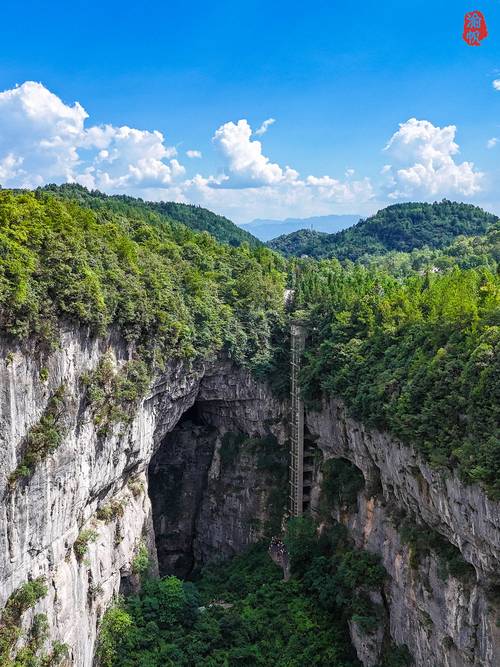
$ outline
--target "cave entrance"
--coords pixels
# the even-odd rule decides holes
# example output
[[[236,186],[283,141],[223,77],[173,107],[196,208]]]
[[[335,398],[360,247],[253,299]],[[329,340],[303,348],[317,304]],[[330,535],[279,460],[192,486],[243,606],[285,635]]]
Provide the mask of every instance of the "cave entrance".
[[[346,458],[332,458],[325,461],[322,466],[321,501],[323,508],[329,511],[335,509],[354,512],[358,510],[358,494],[366,488],[365,478],[360,468]]]
[[[261,400],[206,398],[207,393],[200,395],[194,404],[181,418],[173,430],[165,436],[149,465],[149,490],[160,576],[173,575],[187,579],[200,567],[209,562],[225,559],[242,552],[252,544],[279,531],[286,507],[288,451],[286,440],[279,442],[272,429],[277,419],[270,418],[274,406]],[[312,475],[306,484],[311,485]]]
[[[195,402],[191,408],[184,413],[174,429],[166,435],[162,443],[150,462],[148,473],[149,481],[149,493],[152,506],[153,522],[160,576],[164,576],[172,574],[184,578],[191,574],[196,564],[195,549],[196,529],[200,508],[207,483],[208,472],[213,459],[217,435],[216,429],[204,420],[199,405]]]

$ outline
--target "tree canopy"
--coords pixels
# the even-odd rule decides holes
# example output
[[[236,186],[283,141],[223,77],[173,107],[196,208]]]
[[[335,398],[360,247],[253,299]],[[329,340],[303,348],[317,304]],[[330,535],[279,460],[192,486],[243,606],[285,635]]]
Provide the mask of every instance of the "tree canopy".
[[[499,221],[498,217],[472,205],[445,200],[433,203],[410,203],[396,204],[382,209],[375,215],[359,222],[354,226],[333,234],[325,234],[309,230],[301,230],[292,234],[281,236],[268,243],[269,247],[287,256],[299,257],[306,255],[317,259],[334,257],[340,260],[356,261],[365,256],[385,254],[389,251],[410,252],[415,249],[424,248],[441,248],[447,246],[459,235],[470,236],[484,234],[490,226]]]
[[[262,245],[260,241],[250,233],[235,224],[226,218],[202,207],[188,204],[171,202],[151,202],[125,195],[108,195],[97,190],[89,191],[86,187],[72,183],[60,185],[48,185],[40,189],[62,199],[77,202],[83,207],[99,210],[105,209],[126,217],[130,216],[154,222],[159,219],[169,222],[179,222],[196,231],[207,231],[220,242],[236,246],[246,243],[255,247]]]
[[[76,202],[55,197],[49,192],[16,192],[0,189],[0,327],[4,333],[25,340],[31,337],[50,343],[55,341],[61,320],[87,326],[98,336],[113,328],[145,358],[158,360],[170,356],[193,358],[210,355],[222,349],[238,362],[258,364],[269,356],[272,331],[282,318],[283,308],[284,264],[275,254],[263,247],[221,245],[207,232],[198,233],[179,223],[171,223],[152,211],[137,215],[133,206],[122,212],[105,200],[103,205],[94,209],[86,208]]]
[[[310,335],[302,380],[305,396],[312,405],[324,395],[342,397],[353,415],[366,424],[389,431],[407,443],[415,445],[433,466],[458,468],[466,481],[482,483],[492,497],[500,499],[500,279],[491,257],[489,265],[463,269],[456,264],[441,270],[432,266],[421,272],[411,272],[404,277],[396,277],[383,267],[343,266],[336,260],[303,263],[299,268],[297,305],[306,313],[310,324]]]

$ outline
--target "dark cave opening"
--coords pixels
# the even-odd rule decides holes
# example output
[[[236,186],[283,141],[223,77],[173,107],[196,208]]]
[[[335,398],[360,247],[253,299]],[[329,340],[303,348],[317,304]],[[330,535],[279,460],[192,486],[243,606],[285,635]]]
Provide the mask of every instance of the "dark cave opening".
[[[208,471],[212,461],[217,433],[215,428],[205,423],[196,402],[182,416],[175,428],[167,434],[151,461],[148,469],[149,493],[152,507],[153,523],[160,576],[175,575],[184,578],[191,574],[196,564],[194,545],[198,515],[204,492],[206,488]]]

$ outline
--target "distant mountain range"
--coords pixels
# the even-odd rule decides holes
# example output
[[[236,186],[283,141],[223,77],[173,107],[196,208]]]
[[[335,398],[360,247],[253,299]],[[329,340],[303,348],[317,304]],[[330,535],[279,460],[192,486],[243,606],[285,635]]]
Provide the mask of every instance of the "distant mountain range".
[[[318,232],[334,233],[351,226],[359,221],[360,216],[355,214],[343,215],[330,215],[305,218],[287,218],[282,220],[276,219],[257,219],[239,226],[262,241],[268,241],[282,235],[289,234],[302,229],[312,229]]]

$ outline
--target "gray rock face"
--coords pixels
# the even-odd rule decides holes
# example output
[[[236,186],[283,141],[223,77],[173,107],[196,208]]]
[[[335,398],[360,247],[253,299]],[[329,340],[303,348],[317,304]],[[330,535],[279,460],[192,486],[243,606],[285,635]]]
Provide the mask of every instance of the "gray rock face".
[[[490,595],[492,583],[498,572],[500,557],[500,505],[489,500],[478,486],[464,486],[455,475],[444,476],[426,465],[412,448],[406,447],[386,434],[367,429],[348,416],[342,402],[331,400],[324,403],[321,412],[307,414],[307,423],[326,459],[343,457],[354,463],[364,474],[367,489],[358,496],[358,512],[336,510],[336,518],[348,526],[358,546],[379,554],[389,575],[386,593],[391,638],[398,644],[406,644],[419,667],[468,667],[472,665],[494,667],[500,664],[500,631],[496,624],[499,612]],[[412,567],[410,549],[402,542],[393,509],[403,510],[415,520],[435,530],[458,548],[465,560],[475,566],[476,580],[465,584],[453,577],[440,577],[438,556],[433,553],[421,561],[417,568]],[[369,642],[360,640],[359,629],[352,627],[352,637],[365,667],[376,664],[378,658]]]
[[[24,628],[29,626],[34,613],[47,613],[51,639],[65,642],[70,647],[70,663],[79,667],[91,667],[98,623],[107,606],[120,589],[122,579],[130,577],[133,560],[141,543],[153,544],[154,540],[147,474],[147,469],[153,454],[198,396],[208,402],[217,399],[225,405],[236,399],[243,404],[238,419],[258,422],[259,402],[273,410],[277,405],[264,386],[258,386],[245,371],[237,370],[228,363],[215,362],[190,368],[181,363],[171,363],[154,382],[149,394],[138,407],[129,424],[116,424],[106,437],[99,436],[91,415],[85,404],[81,375],[96,367],[103,353],[110,354],[118,367],[130,357],[130,350],[114,340],[99,341],[88,338],[83,332],[67,331],[62,334],[60,347],[41,361],[38,355],[5,344],[0,347],[0,577],[0,609],[10,594],[29,579],[44,575],[50,592],[23,618]],[[45,460],[38,464],[32,477],[9,490],[8,478],[22,459],[23,441],[30,428],[38,422],[52,393],[62,384],[66,387],[65,434],[62,444]],[[123,515],[106,522],[96,518],[96,510],[114,500],[123,504]],[[89,542],[84,559],[77,560],[73,546],[82,529],[94,531],[96,540]]]
[[[220,364],[218,377],[207,373],[201,382],[197,401],[176,428],[165,437],[149,468],[150,496],[152,500],[156,543],[161,573],[186,577],[196,566],[240,553],[263,536],[274,506],[274,513],[279,523],[287,497],[276,489],[276,471],[259,466],[259,448],[254,445],[262,438],[273,434],[276,444],[275,455],[281,465],[283,486],[286,490],[287,451],[284,446],[283,407],[266,392],[254,396],[250,385],[245,389],[241,382],[245,377],[235,377],[235,368]],[[224,377],[224,369],[230,371]]]
[[[272,433],[283,447],[287,437],[286,408],[261,384],[228,362],[214,361],[193,367],[173,361],[155,381],[127,424],[116,424],[105,437],[99,435],[85,398],[81,375],[96,367],[104,352],[110,353],[118,367],[131,357],[131,350],[117,340],[95,341],[81,331],[65,331],[59,348],[45,357],[0,342],[0,609],[18,585],[43,574],[48,582],[48,595],[22,617],[26,629],[36,613],[47,613],[51,638],[69,645],[71,666],[91,667],[99,619],[120,588],[134,586],[133,561],[142,543],[150,547],[154,562],[156,538],[161,571],[184,573],[200,563],[238,553],[262,534],[277,487],[275,478],[263,464],[258,450],[244,446],[228,457],[223,451],[226,434],[237,433],[260,438]],[[387,639],[409,646],[417,667],[495,667],[500,664],[500,629],[495,625],[497,610],[489,593],[498,571],[500,551],[500,504],[489,501],[479,487],[466,487],[451,473],[446,477],[428,467],[414,451],[383,433],[367,430],[348,417],[340,401],[328,401],[319,412],[307,415],[307,425],[325,458],[344,457],[362,470],[367,488],[358,497],[357,511],[338,507],[333,514],[349,528],[358,546],[380,554],[389,575],[382,597],[387,623],[369,638],[352,622],[350,632],[364,666],[374,666]],[[24,437],[41,417],[53,392],[63,383],[66,388],[63,443],[37,467],[32,477],[9,490],[7,480],[22,458]],[[466,584],[452,577],[441,578],[438,556],[430,552],[415,568],[408,545],[402,543],[395,508],[432,528],[457,547],[476,572],[476,580]],[[73,546],[82,529],[96,531],[84,557],[78,560]],[[112,501],[120,502],[124,513],[103,521],[95,512]],[[321,478],[317,478],[310,498],[317,504]]]

